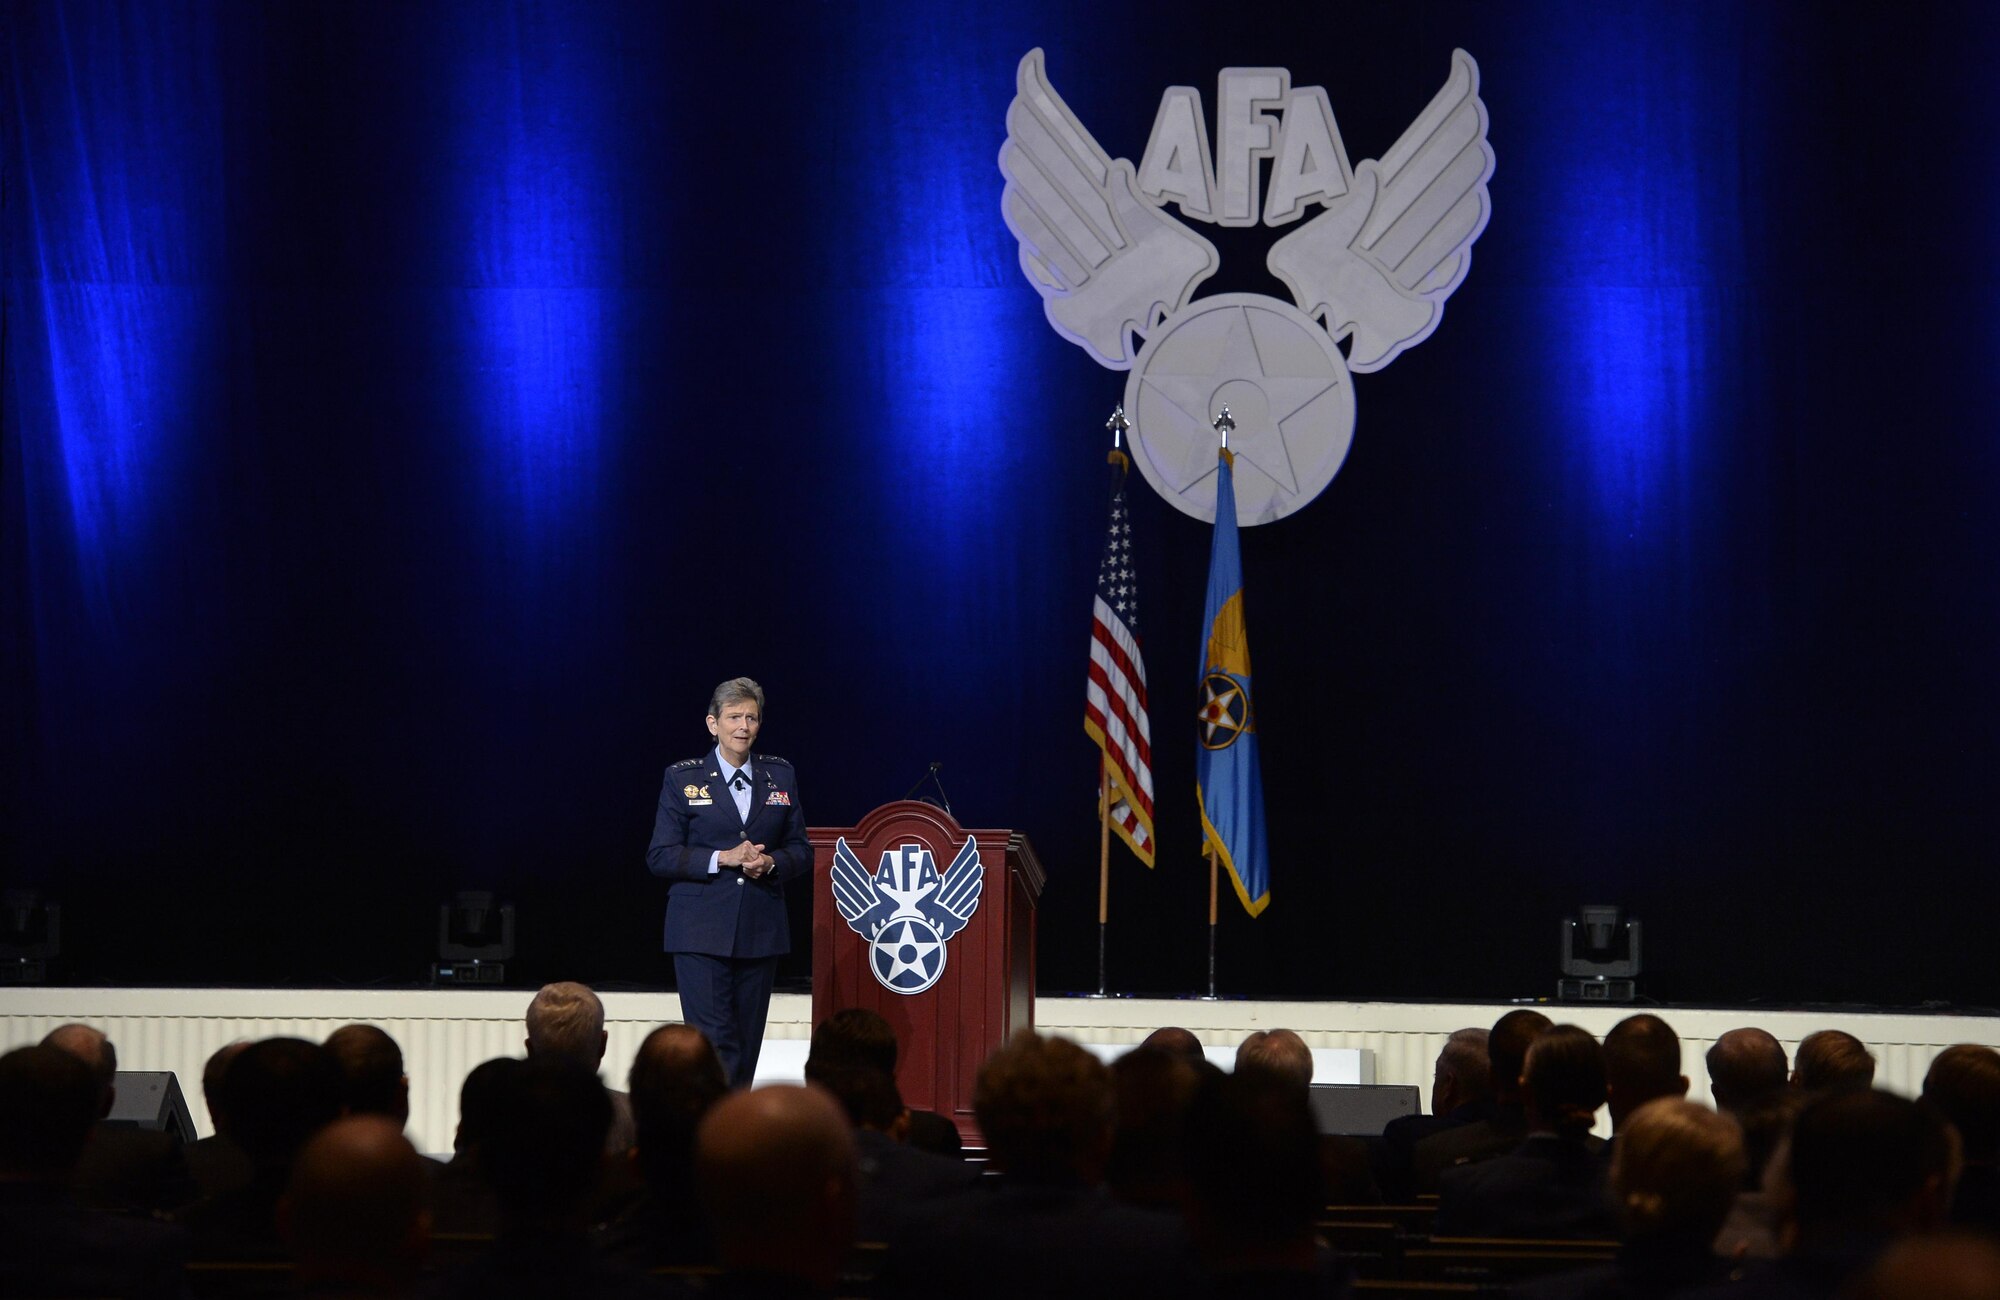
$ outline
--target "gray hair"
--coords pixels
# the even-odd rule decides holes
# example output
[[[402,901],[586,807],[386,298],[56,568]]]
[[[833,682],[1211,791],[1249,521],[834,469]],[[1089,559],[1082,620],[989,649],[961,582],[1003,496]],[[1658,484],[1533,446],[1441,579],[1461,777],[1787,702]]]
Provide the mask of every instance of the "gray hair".
[[[1440,1073],[1449,1072],[1467,1096],[1482,1097],[1491,1095],[1492,1085],[1488,1043],[1490,1032],[1482,1027],[1456,1030],[1448,1039],[1437,1059],[1436,1066]]]
[[[748,700],[756,704],[760,717],[764,710],[765,698],[763,688],[755,681],[747,677],[736,677],[723,682],[714,690],[708,712],[709,717],[720,717],[725,706],[732,703]]]
[[[601,1000],[588,986],[573,982],[559,982],[544,986],[536,995],[527,1011],[526,1022],[530,1052],[573,1059],[593,1068],[599,1063],[604,1025],[604,1010]]]

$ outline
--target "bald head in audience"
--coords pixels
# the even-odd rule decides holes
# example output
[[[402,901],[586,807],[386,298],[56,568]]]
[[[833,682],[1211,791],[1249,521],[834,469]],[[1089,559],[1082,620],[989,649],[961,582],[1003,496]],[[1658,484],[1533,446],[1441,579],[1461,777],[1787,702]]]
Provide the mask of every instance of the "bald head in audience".
[[[1602,1045],[1608,1109],[1615,1133],[1622,1131],[1625,1120],[1640,1107],[1655,1099],[1685,1097],[1690,1082],[1681,1071],[1681,1043],[1675,1031],[1658,1016],[1643,1013],[1624,1018],[1606,1036]]]
[[[1311,1050],[1299,1035],[1288,1029],[1279,1029],[1253,1032],[1239,1045],[1235,1060],[1235,1072],[1263,1073],[1289,1082],[1301,1088],[1310,1087],[1314,1072],[1314,1063]]]
[[[392,1037],[375,1025],[351,1024],[334,1031],[323,1044],[340,1069],[343,1082],[343,1100],[348,1113],[385,1116],[400,1124],[407,1123],[409,1108],[409,1080],[405,1074],[401,1049]]]
[[[41,1045],[65,1052],[84,1064],[91,1072],[97,1095],[98,1117],[108,1115],[115,1099],[115,1084],[118,1067],[115,1047],[102,1031],[82,1023],[68,1023],[48,1032]]]
[[[1863,1043],[1853,1035],[1837,1030],[1822,1030],[1807,1036],[1800,1044],[1795,1055],[1792,1082],[1807,1093],[1815,1093],[1846,1088],[1866,1088],[1872,1085],[1876,1062]]]
[[[1205,1059],[1204,1049],[1197,1036],[1187,1029],[1177,1026],[1167,1026],[1156,1029],[1141,1043],[1141,1047],[1156,1050],[1192,1063],[1199,1062]]]
[[[852,1243],[858,1179],[855,1145],[848,1123],[835,1100],[817,1088],[779,1085],[732,1093],[716,1104],[701,1123],[696,1140],[696,1176],[722,1267],[727,1271],[778,1274],[830,1291]]]
[[[398,1120],[378,1115],[343,1117],[320,1131],[300,1150],[278,1210],[279,1231],[292,1253],[301,1283],[390,1290],[414,1280],[425,1254],[429,1237],[429,1217],[425,1205],[427,1178],[421,1158],[403,1135]]]
[[[1787,1085],[1789,1065],[1783,1046],[1772,1034],[1760,1028],[1745,1027],[1727,1031],[1712,1044],[1704,1059],[1711,1080],[1711,1093],[1719,1109],[1741,1113]]]

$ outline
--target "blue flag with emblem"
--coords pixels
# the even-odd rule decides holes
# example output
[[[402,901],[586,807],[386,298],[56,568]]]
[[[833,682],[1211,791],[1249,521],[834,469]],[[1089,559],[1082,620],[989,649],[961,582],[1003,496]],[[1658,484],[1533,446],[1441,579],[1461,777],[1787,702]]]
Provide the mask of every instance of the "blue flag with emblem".
[[[1227,872],[1244,907],[1254,918],[1269,904],[1269,875],[1259,758],[1233,486],[1233,454],[1225,447],[1220,453],[1213,541],[1204,620],[1206,639],[1200,699],[1197,798],[1206,849]]]

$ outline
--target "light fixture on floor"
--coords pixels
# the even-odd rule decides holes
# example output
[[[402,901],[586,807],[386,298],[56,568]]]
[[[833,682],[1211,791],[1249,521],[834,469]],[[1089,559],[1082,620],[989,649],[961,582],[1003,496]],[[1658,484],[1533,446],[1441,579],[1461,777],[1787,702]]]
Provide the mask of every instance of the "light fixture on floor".
[[[438,960],[430,969],[433,985],[497,985],[505,982],[505,962],[514,955],[515,931],[515,910],[513,904],[497,904],[495,894],[483,891],[461,891],[439,909]]]
[[[1636,995],[1635,978],[1641,969],[1641,922],[1622,919],[1619,906],[1598,904],[1581,906],[1577,918],[1565,918],[1561,925],[1561,975],[1557,996],[1564,1001],[1630,1003]]]

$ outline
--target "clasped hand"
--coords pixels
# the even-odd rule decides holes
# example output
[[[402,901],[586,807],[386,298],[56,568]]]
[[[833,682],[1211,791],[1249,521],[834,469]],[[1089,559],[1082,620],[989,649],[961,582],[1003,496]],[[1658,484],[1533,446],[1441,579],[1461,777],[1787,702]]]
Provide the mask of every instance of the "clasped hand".
[[[765,845],[746,841],[726,850],[719,851],[717,860],[719,864],[739,868],[748,878],[759,879],[771,873],[775,868],[775,859],[765,852]]]

